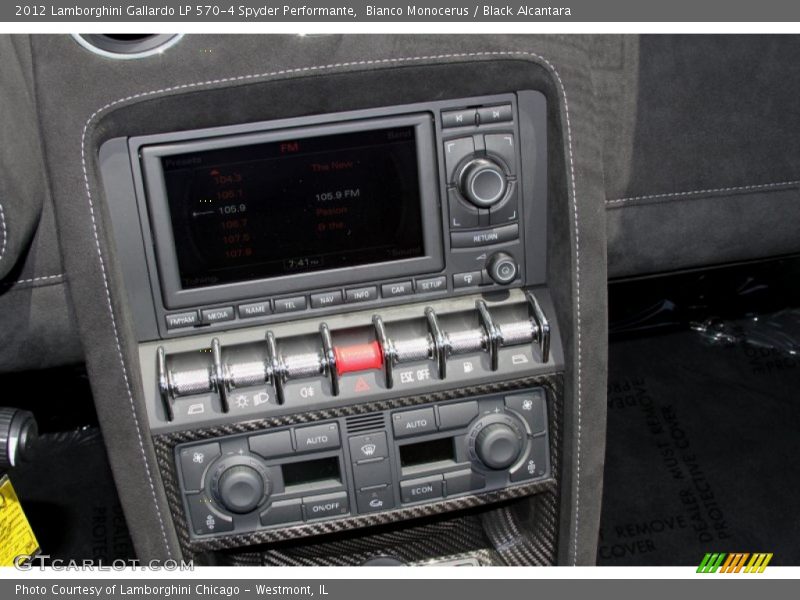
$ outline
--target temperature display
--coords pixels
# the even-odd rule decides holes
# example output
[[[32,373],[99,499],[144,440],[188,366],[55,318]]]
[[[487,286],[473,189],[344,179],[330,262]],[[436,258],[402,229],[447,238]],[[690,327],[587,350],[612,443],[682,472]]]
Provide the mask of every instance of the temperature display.
[[[184,289],[419,257],[424,255],[416,143],[414,127],[392,128],[288,140],[163,157],[162,162],[181,282]]]

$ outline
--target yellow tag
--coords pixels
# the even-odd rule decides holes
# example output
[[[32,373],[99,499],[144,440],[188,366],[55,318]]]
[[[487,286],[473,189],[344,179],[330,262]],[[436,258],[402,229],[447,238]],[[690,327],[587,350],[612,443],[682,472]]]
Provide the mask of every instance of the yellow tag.
[[[0,566],[13,566],[15,557],[22,555],[34,556],[38,551],[39,545],[22,508],[8,475],[3,475],[0,479]]]

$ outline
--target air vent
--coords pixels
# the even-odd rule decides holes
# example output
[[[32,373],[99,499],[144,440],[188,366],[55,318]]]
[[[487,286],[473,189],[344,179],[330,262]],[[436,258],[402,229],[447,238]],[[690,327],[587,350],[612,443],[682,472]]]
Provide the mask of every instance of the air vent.
[[[73,34],[74,39],[82,46],[96,54],[109,58],[125,60],[143,58],[161,53],[176,43],[181,38],[183,34]]]
[[[370,413],[368,414],[355,416],[346,418],[346,422],[348,433],[358,433],[383,429],[384,427],[384,417],[383,413]]]

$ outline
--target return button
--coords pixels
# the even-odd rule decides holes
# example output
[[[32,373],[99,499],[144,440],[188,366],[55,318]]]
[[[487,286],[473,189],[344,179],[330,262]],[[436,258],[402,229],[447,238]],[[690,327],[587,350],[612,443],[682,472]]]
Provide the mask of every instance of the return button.
[[[487,229],[463,232],[461,231],[451,232],[451,247],[456,248],[469,248],[504,243],[517,239],[519,236],[519,229],[517,224],[514,224]]]

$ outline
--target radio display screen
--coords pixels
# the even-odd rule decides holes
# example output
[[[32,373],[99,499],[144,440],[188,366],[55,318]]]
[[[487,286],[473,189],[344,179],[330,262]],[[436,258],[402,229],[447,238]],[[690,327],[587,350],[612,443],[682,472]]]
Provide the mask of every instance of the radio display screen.
[[[161,160],[181,286],[186,289],[420,257],[425,255],[415,127],[404,126],[276,141],[163,156]]]

